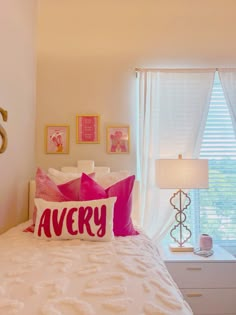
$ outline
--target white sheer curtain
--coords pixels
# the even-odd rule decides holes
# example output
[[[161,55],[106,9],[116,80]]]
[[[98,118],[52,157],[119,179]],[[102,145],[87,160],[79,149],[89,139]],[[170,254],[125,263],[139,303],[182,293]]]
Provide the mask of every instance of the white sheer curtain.
[[[218,69],[219,75],[224,93],[225,97],[229,110],[230,111],[233,125],[235,134],[236,134],[236,69]]]
[[[169,206],[169,201],[172,191],[166,190],[159,190],[155,184],[155,160],[159,158],[177,158],[181,152],[184,158],[198,157],[200,147],[200,143],[205,125],[213,82],[215,70],[140,70],[138,73],[138,85],[139,93],[138,97],[139,113],[139,121],[138,128],[139,134],[138,157],[138,169],[140,177],[140,182],[141,198],[140,202],[141,206],[140,224],[149,236],[158,241],[162,238],[173,221],[174,216],[173,209]]]

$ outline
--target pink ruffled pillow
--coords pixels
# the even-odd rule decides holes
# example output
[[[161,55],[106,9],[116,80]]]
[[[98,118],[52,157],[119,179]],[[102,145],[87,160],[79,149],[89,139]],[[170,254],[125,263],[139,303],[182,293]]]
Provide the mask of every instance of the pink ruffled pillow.
[[[124,179],[117,182],[109,187],[105,189],[101,186],[95,181],[87,175],[83,173],[81,177],[80,190],[80,200],[90,200],[107,198],[112,197],[118,197],[114,207],[113,227],[113,231],[115,236],[122,236],[135,235],[140,234],[134,229],[131,217],[132,203],[132,191],[134,183],[135,177],[134,175],[128,177]]]

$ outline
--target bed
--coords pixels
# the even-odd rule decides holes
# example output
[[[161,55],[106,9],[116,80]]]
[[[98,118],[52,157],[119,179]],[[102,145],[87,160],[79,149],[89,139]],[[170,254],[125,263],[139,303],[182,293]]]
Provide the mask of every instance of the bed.
[[[103,168],[95,167],[92,161],[78,161],[78,166],[59,170],[51,169],[51,178],[49,171],[37,170],[36,179],[30,182],[30,209],[29,220],[11,229],[0,236],[0,249],[1,253],[0,266],[0,314],[39,315],[111,315],[115,314],[126,315],[188,315],[193,314],[166,268],[158,253],[156,246],[134,222],[138,217],[137,211],[134,207],[138,207],[138,184],[133,175],[126,172],[110,172],[109,168]],[[59,188],[70,194],[74,193],[75,187],[79,188],[81,200],[73,200],[76,196],[70,196],[69,200],[61,200],[61,195],[55,199],[55,194],[54,190]],[[129,214],[116,212],[121,204]],[[43,198],[46,193],[51,198]],[[44,186],[46,178],[46,189]]]

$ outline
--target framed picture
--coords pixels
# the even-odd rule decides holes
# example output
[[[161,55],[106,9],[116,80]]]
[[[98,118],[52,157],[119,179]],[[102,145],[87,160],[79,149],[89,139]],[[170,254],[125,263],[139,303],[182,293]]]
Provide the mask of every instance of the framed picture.
[[[130,135],[129,126],[108,126],[107,129],[107,152],[110,153],[116,154],[129,153],[130,147]]]
[[[67,125],[47,125],[45,128],[45,149],[46,153],[51,154],[65,154],[69,153],[69,126]]]
[[[76,118],[76,142],[79,143],[100,143],[100,116],[98,115],[77,115]]]

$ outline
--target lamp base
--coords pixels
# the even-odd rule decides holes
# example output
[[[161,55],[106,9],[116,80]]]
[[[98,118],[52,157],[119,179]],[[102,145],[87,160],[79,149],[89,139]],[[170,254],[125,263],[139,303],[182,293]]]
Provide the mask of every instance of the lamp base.
[[[184,244],[183,246],[181,246],[178,244],[170,244],[169,247],[172,252],[192,252],[194,251],[194,247],[189,243]]]

